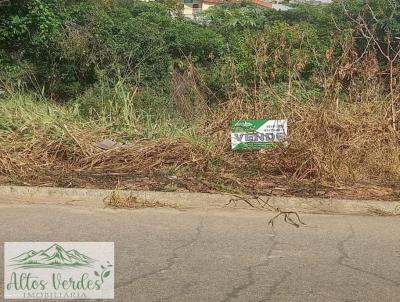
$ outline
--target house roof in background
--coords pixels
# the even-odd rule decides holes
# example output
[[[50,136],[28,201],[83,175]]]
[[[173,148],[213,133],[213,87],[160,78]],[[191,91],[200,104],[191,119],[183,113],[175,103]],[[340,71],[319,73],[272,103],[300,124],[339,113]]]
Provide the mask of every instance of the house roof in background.
[[[203,0],[204,3],[217,4],[225,4],[233,3],[231,4],[238,3],[242,3],[245,1],[239,0]],[[271,2],[262,0],[250,0],[247,2],[266,8],[272,8],[273,6],[273,4]]]

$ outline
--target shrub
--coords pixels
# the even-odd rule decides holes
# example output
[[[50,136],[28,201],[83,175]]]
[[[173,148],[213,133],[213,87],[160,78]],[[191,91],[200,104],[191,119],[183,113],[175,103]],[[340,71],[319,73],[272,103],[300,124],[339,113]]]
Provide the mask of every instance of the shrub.
[[[179,21],[166,31],[166,40],[169,46],[169,50],[172,56],[176,58],[179,58],[183,56],[190,56],[194,62],[205,63],[222,54],[224,47],[224,38],[219,34],[210,29],[188,21]]]

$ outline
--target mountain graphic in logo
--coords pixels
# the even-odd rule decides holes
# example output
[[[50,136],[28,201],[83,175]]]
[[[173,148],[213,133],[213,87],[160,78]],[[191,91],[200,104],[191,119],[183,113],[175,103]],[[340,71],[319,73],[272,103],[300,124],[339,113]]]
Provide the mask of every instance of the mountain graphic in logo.
[[[95,260],[81,253],[74,249],[67,252],[62,246],[57,244],[54,244],[45,250],[36,251],[31,250],[22,254],[11,259],[15,263],[14,265],[21,268],[58,268],[69,267],[90,266]]]

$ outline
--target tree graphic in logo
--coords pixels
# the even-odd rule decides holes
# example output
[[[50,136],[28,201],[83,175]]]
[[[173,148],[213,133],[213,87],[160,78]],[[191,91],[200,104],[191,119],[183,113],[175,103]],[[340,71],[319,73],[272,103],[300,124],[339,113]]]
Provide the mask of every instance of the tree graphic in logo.
[[[95,260],[81,253],[74,249],[68,251],[64,249],[60,244],[54,244],[48,248],[44,250],[37,251],[31,250],[27,252],[21,254],[11,259],[15,266],[19,268],[70,268],[75,267],[90,266]]]

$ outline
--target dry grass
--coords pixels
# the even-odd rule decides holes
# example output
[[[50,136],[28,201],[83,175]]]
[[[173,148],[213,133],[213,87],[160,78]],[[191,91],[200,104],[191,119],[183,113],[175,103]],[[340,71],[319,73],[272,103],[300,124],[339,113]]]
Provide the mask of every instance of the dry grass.
[[[283,175],[290,180],[314,180],[338,183],[359,182],[398,182],[400,178],[400,154],[399,141],[400,135],[391,128],[390,120],[386,118],[387,114],[387,104],[379,101],[372,101],[364,103],[347,103],[337,108],[329,104],[301,103],[293,101],[285,104],[278,110],[265,106],[256,110],[258,117],[265,116],[286,116],[289,121],[289,148],[284,147],[252,153],[238,153],[231,156],[233,164],[238,168],[245,167],[245,160],[258,168],[263,175]],[[238,103],[231,103],[225,108],[219,111],[211,120],[217,121],[211,125],[209,133],[219,141],[224,143],[225,149],[228,149],[229,139],[227,125],[232,118],[251,118],[252,104],[245,105]],[[225,116],[217,120],[220,112],[224,112]]]
[[[109,196],[104,199],[104,203],[105,207],[130,209],[149,208],[172,207],[171,205],[167,205],[156,201],[152,201],[144,200],[135,196],[131,192],[131,194],[127,196],[115,189]]]
[[[387,101],[377,100],[353,103],[321,102],[300,102],[293,98],[281,101],[278,107],[262,100],[237,97],[215,109],[200,107],[207,112],[195,121],[195,137],[183,136],[176,139],[161,137],[154,139],[142,139],[134,141],[129,145],[107,150],[98,149],[95,144],[105,136],[100,130],[87,127],[83,124],[68,122],[68,126],[63,124],[48,132],[36,120],[35,131],[31,130],[32,125],[21,125],[12,130],[0,132],[0,175],[33,184],[42,183],[45,177],[47,185],[69,175],[81,180],[78,185],[85,185],[85,180],[95,182],[97,178],[125,178],[134,182],[139,177],[157,180],[160,175],[175,176],[190,190],[220,190],[252,193],[266,193],[263,184],[268,183],[267,188],[281,186],[292,186],[299,187],[319,183],[331,188],[347,186],[386,186],[394,188],[387,192],[397,198],[400,180],[400,165],[399,132],[392,129]],[[287,118],[289,122],[289,146],[255,152],[234,152],[230,150],[229,125],[231,119],[264,118]],[[189,108],[190,104],[181,104],[182,108]],[[195,185],[193,180],[201,182],[202,186]],[[286,190],[283,194],[297,194]],[[379,196],[380,192],[376,190],[375,195]],[[116,184],[107,184],[107,188]],[[179,98],[183,103],[185,98]]]
[[[400,164],[399,133],[391,130],[390,121],[385,119],[386,111],[384,102],[370,102],[366,103],[347,104],[335,109],[325,104],[319,105],[309,104],[295,105],[290,113],[291,129],[289,140],[290,144],[288,149],[284,150],[280,153],[268,154],[283,173],[289,177],[300,180],[307,179],[313,179],[338,183],[379,181],[384,182],[400,180]]]

